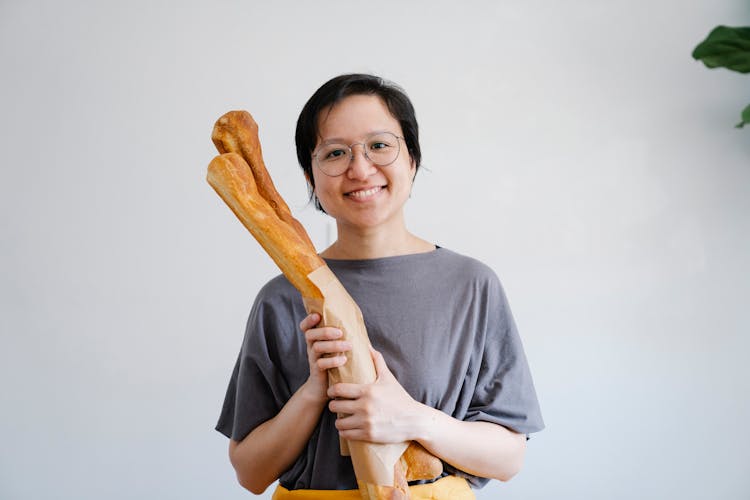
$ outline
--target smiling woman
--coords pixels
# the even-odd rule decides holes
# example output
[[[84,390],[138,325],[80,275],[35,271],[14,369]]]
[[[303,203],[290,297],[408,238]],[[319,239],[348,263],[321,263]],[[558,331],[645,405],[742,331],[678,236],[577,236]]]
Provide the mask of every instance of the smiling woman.
[[[508,481],[522,466],[527,435],[544,427],[527,362],[503,289],[495,273],[482,263],[440,247],[409,232],[403,214],[421,160],[415,111],[402,89],[375,76],[354,74],[337,77],[324,84],[310,99],[299,116],[296,137],[298,157],[317,207],[337,221],[337,240],[320,254],[361,308],[372,345],[377,378],[372,384],[336,384],[328,388],[326,371],[344,363],[351,345],[341,340],[342,332],[319,324],[319,316],[306,314],[300,295],[282,275],[274,279],[261,290],[251,312],[241,353],[234,369],[217,429],[230,438],[230,458],[242,485],[258,494],[279,479],[274,498],[307,498],[313,489],[317,498],[359,498],[351,461],[339,453],[339,438],[380,443],[416,441],[444,462],[444,474],[429,485],[412,485],[411,497],[458,500],[475,498],[469,486],[482,487],[492,478]]]
[[[339,238],[322,256],[332,258],[364,258],[381,257],[434,250],[434,245],[413,236],[406,229],[404,218],[404,206],[409,197],[417,167],[405,148],[403,154],[399,154],[398,139],[403,133],[399,124],[379,97],[372,95],[352,95],[333,105],[319,118],[318,141],[312,169],[315,196],[323,209],[336,220]],[[351,153],[334,157],[320,155],[329,151],[330,143],[354,144]],[[322,168],[330,160],[340,165],[338,175],[332,176]],[[386,155],[382,165],[377,165],[373,158],[381,154]],[[386,154],[376,152],[391,149]],[[383,147],[389,141],[391,147]],[[373,141],[373,136],[382,138]],[[344,152],[339,146],[336,151]]]

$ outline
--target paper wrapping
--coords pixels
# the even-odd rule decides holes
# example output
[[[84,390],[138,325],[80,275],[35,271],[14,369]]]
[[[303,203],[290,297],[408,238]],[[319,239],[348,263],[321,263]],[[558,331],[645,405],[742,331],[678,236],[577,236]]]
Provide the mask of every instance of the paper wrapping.
[[[368,337],[361,310],[336,277],[327,266],[322,266],[307,276],[321,291],[323,299],[302,297],[307,313],[315,312],[321,315],[321,325],[339,328],[343,333],[343,338],[352,344],[352,349],[346,353],[348,359],[345,365],[328,371],[330,385],[341,382],[363,384],[374,382],[376,377],[375,369],[369,348],[371,344]],[[341,439],[342,455],[350,454],[358,482],[363,482],[392,487],[394,483],[394,466],[407,447],[408,443],[379,444],[360,441],[349,441]]]

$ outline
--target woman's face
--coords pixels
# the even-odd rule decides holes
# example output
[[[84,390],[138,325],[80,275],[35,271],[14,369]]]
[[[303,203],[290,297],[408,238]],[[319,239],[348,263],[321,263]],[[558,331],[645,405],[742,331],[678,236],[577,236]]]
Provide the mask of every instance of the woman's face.
[[[364,157],[363,145],[359,144],[352,147],[354,155],[346,172],[337,177],[326,176],[313,162],[313,173],[315,184],[315,193],[325,211],[335,219],[341,228],[363,229],[374,228],[391,223],[403,223],[403,207],[410,194],[416,167],[410,157],[403,139],[399,139],[400,151],[397,159],[390,165],[378,167]],[[402,138],[403,133],[399,124],[379,97],[372,95],[354,95],[341,100],[331,108],[322,110],[319,117],[319,134],[316,150],[325,142],[334,142],[348,145],[364,142],[367,137],[376,132],[390,132]]]

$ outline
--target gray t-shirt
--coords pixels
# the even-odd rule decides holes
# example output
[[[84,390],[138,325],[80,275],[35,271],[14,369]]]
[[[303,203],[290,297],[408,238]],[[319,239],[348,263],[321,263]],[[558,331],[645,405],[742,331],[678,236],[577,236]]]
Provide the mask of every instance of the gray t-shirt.
[[[407,392],[415,399],[461,420],[494,422],[526,435],[544,428],[534,387],[521,342],[500,282],[492,270],[478,261],[439,247],[433,252],[368,260],[327,260],[327,264],[362,310],[369,338],[375,349],[382,353],[389,368]],[[250,314],[242,347],[230,381],[220,418],[216,430],[239,442],[258,425],[275,416],[309,375],[305,339],[298,326],[306,315],[299,292],[281,275],[272,280],[259,292]],[[306,447],[293,465],[280,476],[280,484],[288,489],[357,489],[350,458],[340,456],[338,434],[334,426],[335,417],[326,407]],[[483,486],[489,480],[468,475],[444,463],[446,472],[466,477],[475,488]]]

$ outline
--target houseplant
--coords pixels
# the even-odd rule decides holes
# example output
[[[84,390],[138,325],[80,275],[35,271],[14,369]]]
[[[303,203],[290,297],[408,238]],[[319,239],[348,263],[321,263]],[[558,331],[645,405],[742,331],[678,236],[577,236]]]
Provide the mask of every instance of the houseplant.
[[[709,68],[722,67],[742,73],[750,73],[750,27],[737,27],[717,26],[710,33],[704,41],[697,45],[692,54],[693,58],[701,61]],[[740,129],[746,124],[750,124],[750,104],[741,113],[741,121],[735,126]]]

